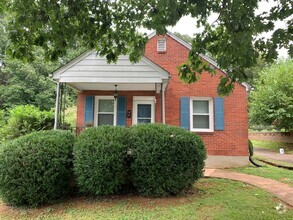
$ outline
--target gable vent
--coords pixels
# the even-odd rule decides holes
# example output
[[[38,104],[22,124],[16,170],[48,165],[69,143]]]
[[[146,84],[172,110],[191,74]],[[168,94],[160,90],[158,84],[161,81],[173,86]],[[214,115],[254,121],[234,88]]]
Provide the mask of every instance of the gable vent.
[[[157,44],[157,51],[160,52],[165,52],[166,50],[166,39],[164,38],[160,38],[162,39],[158,39]]]

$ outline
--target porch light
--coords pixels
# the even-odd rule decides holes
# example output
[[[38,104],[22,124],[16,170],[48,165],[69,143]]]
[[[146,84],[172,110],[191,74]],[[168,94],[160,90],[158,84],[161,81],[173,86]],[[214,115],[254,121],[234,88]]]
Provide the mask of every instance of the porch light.
[[[118,97],[117,85],[115,85],[114,98],[116,101]]]

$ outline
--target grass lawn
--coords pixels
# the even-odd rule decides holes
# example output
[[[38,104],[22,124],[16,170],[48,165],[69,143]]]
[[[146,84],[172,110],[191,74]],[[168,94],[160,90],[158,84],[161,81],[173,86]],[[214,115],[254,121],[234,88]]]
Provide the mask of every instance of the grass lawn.
[[[293,164],[291,163],[284,162],[279,160],[274,160],[270,158],[264,156],[258,155],[253,156],[253,158],[257,160],[262,160],[266,162],[272,163],[278,165],[293,168]],[[292,173],[292,170],[291,171]]]
[[[258,164],[265,165],[262,167],[256,167],[252,165],[246,166],[247,167],[232,168],[228,170],[230,170],[253,175],[268,178],[273,179],[290,185],[293,186],[293,174],[292,170],[284,169],[285,168],[280,168],[265,164],[256,160],[255,160]]]
[[[203,178],[196,184],[194,189],[189,192],[185,195],[180,197],[156,198],[146,198],[138,196],[117,196],[91,199],[87,198],[75,198],[65,202],[36,209],[28,209],[12,208],[4,205],[0,205],[0,219],[124,219],[122,220],[131,219],[241,219],[293,219],[293,209],[288,207],[286,208],[284,213],[281,213],[275,209],[281,203],[278,199],[272,195],[262,190],[250,185],[229,180],[210,178]]]
[[[293,154],[293,144],[291,143],[276,142],[270,141],[255,140],[251,140],[253,144],[254,148],[255,147],[263,148],[271,150],[278,153],[280,148],[284,148],[286,154]]]

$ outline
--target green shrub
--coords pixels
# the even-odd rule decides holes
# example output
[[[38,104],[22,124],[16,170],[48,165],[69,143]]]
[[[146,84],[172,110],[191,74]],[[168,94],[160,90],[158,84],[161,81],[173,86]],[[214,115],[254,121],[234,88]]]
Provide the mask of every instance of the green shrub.
[[[133,148],[131,151],[132,155],[131,172],[133,184],[141,194],[151,196],[177,195],[184,190],[192,186],[196,180],[203,176],[204,161],[206,158],[206,153],[204,144],[200,138],[195,134],[178,127],[156,124],[148,124],[146,125],[139,125],[131,128],[131,132],[133,136]]]
[[[6,116],[5,111],[0,109],[0,127],[3,127],[6,123]]]
[[[10,204],[18,206],[36,206],[52,202],[65,197],[69,191],[69,184],[73,173],[72,166],[72,150],[74,143],[75,136],[67,131],[45,131],[35,132],[6,143],[0,148],[0,195],[3,201]]]
[[[9,111],[9,118],[6,125],[3,128],[3,135],[5,139],[10,140],[35,131],[45,130],[49,130],[53,128],[54,122],[54,115],[53,111],[41,111],[36,107],[32,105],[20,105],[22,106],[17,106]]]
[[[4,128],[7,123],[6,112],[4,110],[0,110],[0,145],[3,141],[4,143]]]
[[[248,141],[249,152],[250,156],[253,156],[254,152],[253,142],[252,144],[251,140]]]
[[[102,127],[89,128],[83,131],[78,138],[74,148],[74,154],[75,158],[74,163],[74,168],[77,179],[77,184],[81,192],[90,195],[99,195],[112,194],[118,192],[123,184],[127,182],[127,169],[126,160],[129,141],[130,136],[129,129],[123,127],[105,126],[100,126]]]

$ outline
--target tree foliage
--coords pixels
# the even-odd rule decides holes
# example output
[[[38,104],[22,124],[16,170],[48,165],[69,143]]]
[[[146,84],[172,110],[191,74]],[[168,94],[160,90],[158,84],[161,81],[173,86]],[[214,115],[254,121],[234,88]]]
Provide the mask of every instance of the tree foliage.
[[[254,86],[255,83],[259,76],[259,73],[265,68],[267,68],[271,65],[263,60],[265,59],[261,59],[260,56],[257,60],[257,63],[253,66],[244,70],[244,73],[246,77],[246,82],[252,86]]]
[[[274,124],[277,128],[281,129],[283,128],[292,132],[293,128],[293,63],[293,59],[274,64],[268,68],[264,69],[260,74],[255,86],[255,91],[252,91],[250,97],[250,117],[251,123],[256,124],[265,124],[269,125]]]
[[[5,109],[18,105],[32,104],[38,106],[42,109],[48,110],[54,106],[55,95],[55,85],[52,80],[49,79],[48,74],[53,71],[57,66],[51,63],[45,64],[42,58],[42,50],[38,48],[37,52],[35,49],[37,56],[33,63],[25,63],[18,59],[5,59],[5,67],[0,73],[1,80],[0,81],[0,108]]]
[[[66,47],[76,44],[76,39],[80,39],[83,44],[89,49],[96,49],[100,55],[105,55],[109,62],[116,62],[119,54],[130,54],[130,61],[137,62],[143,54],[145,46],[148,40],[147,36],[138,32],[139,27],[156,30],[158,34],[166,34],[166,26],[174,26],[182,16],[189,15],[197,19],[197,26],[193,28],[204,27],[204,31],[193,38],[189,59],[178,71],[183,80],[190,83],[199,79],[196,75],[205,70],[212,72],[212,69],[198,55],[207,51],[211,53],[217,62],[220,68],[226,71],[227,77],[222,78],[219,87],[218,92],[222,94],[229,94],[233,88],[234,82],[246,80],[244,69],[255,65],[260,52],[267,61],[271,61],[277,58],[277,48],[282,47],[289,49],[289,54],[293,55],[292,36],[292,19],[290,20],[292,13],[292,6],[290,1],[282,1],[273,0],[278,3],[267,13],[255,14],[260,0],[207,0],[203,1],[195,0],[144,0],[140,1],[128,0],[61,0],[50,1],[42,0],[38,1],[32,0],[6,0],[6,7],[1,6],[3,11],[10,15],[9,28],[9,38],[12,43],[7,51],[13,56],[30,60],[34,58],[33,50],[34,46],[39,46],[46,50],[46,58],[55,59],[66,54]],[[258,34],[269,31],[274,31],[270,39],[259,38]],[[278,20],[285,21],[286,28],[274,28],[274,22]],[[208,23],[208,18],[213,12],[219,16],[213,23]]]
[[[37,106],[42,110],[50,110],[55,105],[55,84],[48,75],[60,66],[63,65],[77,56],[85,49],[76,45],[74,48],[66,48],[67,55],[53,62],[45,59],[46,53],[44,49],[40,47],[34,46],[31,51],[35,59],[31,62],[26,62],[22,59],[15,59],[5,54],[6,49],[10,47],[11,42],[8,38],[7,17],[5,18],[0,16],[0,59],[3,59],[5,66],[0,67],[0,109],[8,109],[18,105],[24,105],[29,104]],[[70,94],[73,92],[69,90],[69,92]]]
[[[192,42],[192,37],[187,34],[182,34],[178,32],[174,32],[174,36],[175,35],[185,41],[191,44]]]

